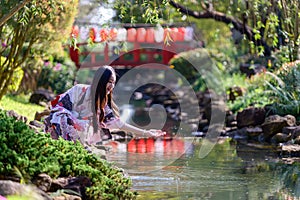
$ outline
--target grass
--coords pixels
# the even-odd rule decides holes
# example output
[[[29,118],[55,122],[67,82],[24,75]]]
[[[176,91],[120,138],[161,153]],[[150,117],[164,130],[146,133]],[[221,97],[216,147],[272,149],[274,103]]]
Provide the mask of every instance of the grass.
[[[30,121],[34,120],[34,116],[36,112],[44,111],[45,107],[38,105],[29,103],[29,100],[30,96],[28,95],[7,95],[3,97],[0,102],[0,109],[7,110],[13,110],[20,115],[27,117],[28,121]]]

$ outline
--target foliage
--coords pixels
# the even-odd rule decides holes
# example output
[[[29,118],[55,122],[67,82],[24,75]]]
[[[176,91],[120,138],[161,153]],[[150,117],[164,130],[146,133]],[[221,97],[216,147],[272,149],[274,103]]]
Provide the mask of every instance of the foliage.
[[[116,7],[119,9],[118,14],[119,19],[124,19],[131,22],[135,19],[140,19],[140,15],[149,22],[156,23],[161,23],[160,19],[167,19],[172,22],[172,20],[179,21],[178,19],[190,21],[191,16],[197,20],[208,19],[212,19],[228,25],[231,30],[237,30],[241,35],[234,39],[237,44],[246,39],[247,39],[250,53],[261,55],[271,55],[270,51],[285,45],[289,48],[289,57],[290,61],[294,61],[297,57],[297,53],[299,46],[299,27],[300,23],[299,8],[299,0],[263,1],[259,0],[243,1],[231,1],[227,0],[207,1],[187,1],[179,0],[175,1],[171,0],[157,1],[125,1],[116,0]],[[178,17],[178,13],[181,13],[181,18]],[[171,11],[176,7],[176,12]],[[165,10],[172,10],[166,13]]]
[[[14,75],[13,73],[11,80],[12,78],[12,83],[13,84],[9,85],[8,90],[10,92],[16,92],[19,88],[21,81],[23,77],[24,73],[21,67],[17,67],[19,68],[16,68]],[[0,63],[4,62],[5,61],[5,57],[0,56],[1,61]]]
[[[0,26],[0,43],[1,41],[0,52],[1,56],[6,58],[5,60],[0,62],[0,99],[6,94],[8,87],[12,82],[13,73],[20,67],[26,69],[27,67],[26,63],[33,58],[37,60],[45,57],[50,54],[61,54],[62,50],[62,43],[68,39],[71,28],[77,9],[78,0],[59,1],[55,0],[46,1],[40,0],[35,0],[29,2],[10,18],[6,22],[6,23]],[[20,1],[14,0],[10,1],[0,1],[0,18],[9,14],[13,8],[20,4]]]
[[[35,104],[30,104],[29,101],[29,95],[17,94],[19,95],[7,95],[2,98],[0,102],[0,109],[9,110],[13,110],[20,115],[23,116],[27,117],[28,121],[30,121],[34,120],[34,116],[36,112],[40,112],[44,110],[46,108],[45,107]]]
[[[293,63],[287,63],[275,73],[268,73],[274,78],[266,83],[270,92],[273,103],[272,108],[274,112],[280,115],[292,114],[292,115],[300,117],[300,62],[295,62]]]
[[[7,117],[4,111],[0,111],[0,147],[1,151],[0,160],[0,174],[2,175],[15,177],[14,167],[18,169],[22,173],[24,177],[28,177],[32,178],[41,173],[46,173],[53,178],[73,176],[85,176],[89,177],[92,183],[91,187],[87,188],[86,193],[89,199],[131,199],[135,198],[135,194],[130,191],[131,179],[125,178],[121,170],[106,161],[94,156],[93,154],[87,152],[79,142],[72,142],[61,139],[55,140],[51,139],[49,134],[35,134],[26,124],[11,117]]]
[[[223,53],[218,51],[207,50],[203,48],[200,48],[180,53],[172,58],[169,63],[171,66],[183,76],[186,78],[190,85],[192,85],[195,91],[203,91],[207,89],[207,88],[215,90],[216,92],[220,92],[224,87],[223,81],[226,76],[230,71],[234,70],[233,61]]]
[[[37,88],[43,88],[48,89],[52,91],[56,94],[60,94],[64,92],[73,86],[74,76],[74,74],[76,70],[74,66],[64,64],[62,64],[66,62],[58,60],[55,60],[50,57],[51,59],[45,62],[39,75],[37,81]]]
[[[154,24],[161,23],[165,23],[169,24],[174,22],[174,20],[178,22],[180,18],[180,14],[176,13],[176,9],[171,7],[167,8],[169,9],[165,9],[167,5],[168,7],[168,1],[166,0],[160,1],[154,0],[156,1],[147,1],[139,0],[134,2],[130,1],[115,1],[114,7],[117,11],[116,16],[116,20],[120,21],[123,23],[129,23],[133,24],[138,23],[149,23]]]
[[[236,84],[241,87],[245,90],[243,96],[239,97],[233,102],[227,102],[229,109],[235,112],[239,111],[247,107],[251,106],[262,107],[268,105],[268,107],[273,114],[284,115],[290,114],[295,116],[299,118],[300,116],[300,74],[300,65],[298,61],[294,62],[285,64],[280,68],[273,72],[268,71],[264,73],[256,75],[250,78],[244,78],[244,84]],[[228,83],[231,78],[228,78],[223,82]]]
[[[236,98],[237,99],[233,102],[227,102],[227,105],[230,110],[234,112],[237,112],[250,106],[259,107],[263,107],[268,104],[272,103],[272,99],[270,97],[272,94],[266,90],[267,81],[273,78],[269,76],[264,73],[261,73],[248,78],[247,77],[242,75],[236,74],[233,76],[227,77],[224,83],[231,83],[232,85],[228,85],[224,86],[228,89],[229,87],[236,86],[240,87],[243,91],[243,95]]]

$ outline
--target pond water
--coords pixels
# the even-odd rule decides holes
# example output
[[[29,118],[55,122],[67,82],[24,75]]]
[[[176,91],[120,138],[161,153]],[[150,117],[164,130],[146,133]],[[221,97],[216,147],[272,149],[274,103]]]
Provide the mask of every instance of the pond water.
[[[149,123],[149,117],[151,124],[145,128],[158,127],[163,127],[164,130],[178,130],[179,134],[172,138],[145,139],[141,138],[136,138],[126,142],[111,141],[107,144],[111,149],[106,156],[108,161],[115,163],[116,166],[123,168],[128,175],[132,180],[133,185],[131,189],[139,193],[138,199],[195,199],[226,200],[246,199],[251,200],[263,199],[270,200],[281,199],[285,200],[296,199],[300,199],[300,165],[289,165],[282,163],[277,154],[268,148],[257,149],[233,140],[226,138],[220,139],[211,150],[208,155],[204,157],[200,156],[200,150],[203,144],[203,140],[199,137],[182,137],[187,135],[192,136],[191,132],[184,134],[180,134],[191,130],[175,129],[179,122],[166,120],[166,114],[161,107],[157,107],[147,114],[137,107],[143,108],[147,104],[144,102],[134,102],[135,106],[129,105],[121,107],[121,117],[125,121],[143,127]],[[123,81],[124,83],[118,92],[117,92],[119,99],[127,99],[127,103],[130,102],[129,97],[122,98],[129,94],[133,95],[134,87],[130,87],[126,90],[127,82]],[[117,105],[124,105],[126,102],[118,101]]]
[[[213,199],[217,200],[254,199],[299,199],[300,194],[298,176],[299,167],[288,168],[283,164],[280,165],[273,152],[264,150],[256,151],[247,149],[247,147],[229,139],[220,139],[209,154],[203,158],[199,158],[199,151],[202,141],[200,138],[168,138],[164,139],[135,139],[125,143],[121,143],[113,141],[109,143],[111,150],[107,155],[107,159],[125,170],[131,178],[133,183],[132,189],[139,193],[138,199]]]

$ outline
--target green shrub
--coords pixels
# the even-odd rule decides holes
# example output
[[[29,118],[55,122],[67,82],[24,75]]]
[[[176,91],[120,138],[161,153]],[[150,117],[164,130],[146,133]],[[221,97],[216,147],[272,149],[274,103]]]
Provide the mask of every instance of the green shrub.
[[[274,113],[281,115],[291,114],[299,118],[300,116],[300,62],[295,62],[293,63],[287,63],[280,69],[279,69],[277,73],[269,73],[273,78],[272,80],[267,82],[268,88],[272,96],[271,95],[273,102],[272,109]]]
[[[221,88],[223,84],[221,82],[223,76],[222,72],[226,71],[229,64],[225,60],[227,59],[225,55],[221,53],[219,54],[213,54],[217,52],[208,51],[203,48],[199,48],[185,52],[183,52],[172,58],[169,63],[174,69],[188,81],[191,86],[192,84],[194,91],[203,91],[208,88],[212,89],[216,89]]]
[[[85,176],[89,177],[92,183],[91,187],[87,188],[86,193],[89,199],[134,199],[137,195],[130,191],[131,180],[124,177],[122,171],[106,161],[99,158],[87,152],[79,142],[75,143],[61,139],[55,140],[51,139],[49,134],[36,134],[24,123],[7,116],[5,112],[1,109],[0,114],[0,148],[1,152],[0,157],[0,177],[7,176],[18,177],[26,180],[23,182],[29,182],[32,178],[41,173],[48,173],[52,178],[74,176]]]
[[[37,81],[37,86],[38,88],[43,87],[41,88],[49,89],[55,93],[56,94],[60,94],[64,92],[73,86],[75,67],[66,63],[62,60],[57,60],[49,59],[49,60],[45,62]]]

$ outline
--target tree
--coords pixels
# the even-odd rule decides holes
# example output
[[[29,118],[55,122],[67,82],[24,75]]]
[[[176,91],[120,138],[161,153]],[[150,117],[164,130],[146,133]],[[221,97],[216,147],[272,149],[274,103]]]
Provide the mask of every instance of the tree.
[[[0,32],[0,39],[1,43],[0,50],[1,55],[0,64],[0,100],[6,93],[10,84],[11,84],[13,75],[16,70],[20,68],[27,69],[26,62],[28,61],[37,60],[44,57],[49,54],[62,54],[62,42],[66,41],[69,38],[72,26],[77,10],[78,0],[67,0],[63,1],[55,0],[33,0],[24,4],[24,5],[17,0],[0,1],[0,20],[5,19],[1,21]],[[15,7],[19,7],[19,11],[13,12]]]
[[[175,8],[178,14],[178,12],[186,16],[198,19],[213,19],[224,23],[230,26],[230,28],[234,29],[240,32],[249,42],[252,52],[261,55],[269,56],[273,50],[280,48],[280,46],[285,45],[289,47],[289,55],[290,61],[297,59],[297,52],[299,48],[299,27],[300,19],[299,13],[299,0],[213,0],[202,0],[192,1],[176,0],[134,1],[126,1],[126,3],[120,0],[116,0],[116,4],[120,11],[118,16],[122,16],[129,12],[136,20],[135,13],[129,11],[133,8],[137,8],[136,4],[140,4],[139,8],[143,11],[137,13],[137,15],[146,17],[147,21],[152,22],[159,23],[161,18],[172,20],[175,15],[169,12],[169,16],[162,16],[169,8]],[[141,15],[140,13],[146,13]]]

